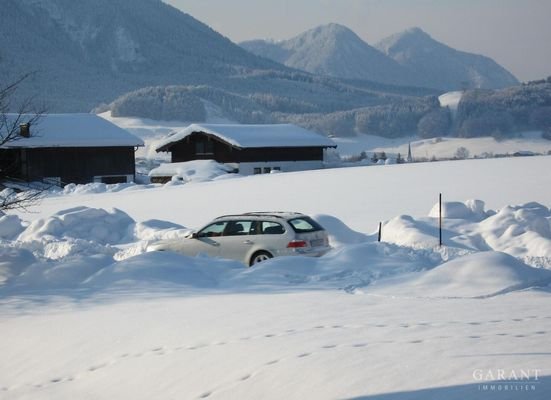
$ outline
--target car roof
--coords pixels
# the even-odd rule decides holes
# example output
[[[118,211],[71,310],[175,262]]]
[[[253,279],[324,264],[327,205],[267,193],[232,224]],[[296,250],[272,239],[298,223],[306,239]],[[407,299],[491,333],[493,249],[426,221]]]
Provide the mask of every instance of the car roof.
[[[255,219],[264,218],[270,218],[285,219],[283,220],[294,218],[302,217],[306,217],[306,215],[298,212],[280,211],[265,211],[263,212],[249,212],[241,214],[226,215],[218,217],[214,220],[225,219],[253,218]]]

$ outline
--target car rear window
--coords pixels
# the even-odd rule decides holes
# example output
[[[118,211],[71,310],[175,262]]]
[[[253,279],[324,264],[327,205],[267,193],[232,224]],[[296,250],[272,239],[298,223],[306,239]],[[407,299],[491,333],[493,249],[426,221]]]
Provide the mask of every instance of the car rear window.
[[[295,218],[288,221],[291,226],[296,233],[304,233],[313,232],[317,231],[324,230],[317,222],[312,219],[308,217],[298,217],[300,218]]]

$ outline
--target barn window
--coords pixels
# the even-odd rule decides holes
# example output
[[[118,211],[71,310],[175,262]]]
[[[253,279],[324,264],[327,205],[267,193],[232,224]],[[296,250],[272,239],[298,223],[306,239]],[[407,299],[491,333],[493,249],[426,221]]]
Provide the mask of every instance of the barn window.
[[[269,173],[271,172],[271,168],[269,167],[265,167],[264,169],[264,173]]]
[[[255,174],[260,174],[262,173],[262,169],[260,168],[254,168],[254,174],[257,175]]]
[[[209,154],[213,154],[214,152],[214,146],[212,141],[208,140],[203,140],[201,141],[197,141],[195,144],[195,150],[196,154],[203,154],[201,155]]]

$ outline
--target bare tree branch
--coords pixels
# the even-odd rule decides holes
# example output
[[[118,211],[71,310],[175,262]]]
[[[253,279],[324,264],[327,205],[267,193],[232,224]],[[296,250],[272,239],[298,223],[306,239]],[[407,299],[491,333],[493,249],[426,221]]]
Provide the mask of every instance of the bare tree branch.
[[[21,125],[26,124],[35,125],[46,111],[44,109],[38,110],[34,109],[34,98],[28,98],[22,101],[16,106],[12,105],[12,100],[19,86],[34,73],[29,73],[20,77],[13,82],[4,86],[0,85],[0,210],[16,210],[28,212],[29,207],[36,205],[45,195],[47,188],[43,187],[37,188],[28,187],[18,192],[1,184],[14,179],[8,175],[10,170],[13,166],[7,160],[2,158],[7,155],[10,150],[8,144],[23,139],[21,135]],[[37,130],[33,128],[31,136],[37,136]]]

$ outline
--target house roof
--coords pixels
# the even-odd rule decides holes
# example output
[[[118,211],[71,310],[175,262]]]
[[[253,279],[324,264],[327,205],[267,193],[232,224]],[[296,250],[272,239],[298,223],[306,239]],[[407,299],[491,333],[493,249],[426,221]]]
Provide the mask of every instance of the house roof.
[[[336,143],[326,137],[292,124],[252,125],[230,124],[193,124],[182,130],[176,131],[170,136],[160,142],[155,151],[168,151],[173,144],[182,140],[193,133],[203,133],[217,137],[221,140],[237,148],[256,148],[279,147],[337,147]]]
[[[34,148],[67,147],[125,147],[144,146],[143,141],[125,130],[94,114],[46,114],[41,116],[30,128],[31,137],[27,138],[19,136],[17,140],[8,142],[0,147],[4,148]],[[17,123],[18,114],[7,114],[7,124]],[[19,122],[24,123],[34,117],[34,115],[21,115]]]

